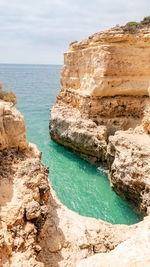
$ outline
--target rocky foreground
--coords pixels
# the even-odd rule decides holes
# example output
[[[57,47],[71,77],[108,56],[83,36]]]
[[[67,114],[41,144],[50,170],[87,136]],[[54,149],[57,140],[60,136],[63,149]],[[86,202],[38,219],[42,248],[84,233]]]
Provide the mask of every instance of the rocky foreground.
[[[150,213],[150,117],[149,82],[150,64],[149,60],[150,52],[150,30],[147,25],[134,31],[125,31],[122,27],[117,27],[105,32],[94,34],[84,41],[71,44],[69,52],[65,54],[65,62],[61,77],[62,88],[57,97],[56,102],[51,112],[51,119],[50,132],[53,139],[58,142],[69,147],[86,159],[96,164],[102,162],[108,166],[111,185],[116,192],[136,207],[138,212],[145,215]],[[83,217],[63,206],[59,200],[48,178],[49,169],[41,164],[41,155],[36,146],[27,142],[24,118],[12,104],[0,100],[0,267],[18,267],[35,266],[39,267],[94,266],[103,267],[110,266],[133,267],[150,266],[150,216],[145,217],[143,221],[132,226],[120,225],[115,225],[92,218]]]
[[[92,218],[83,217],[63,206],[59,200],[53,188],[48,179],[48,168],[41,164],[41,154],[35,145],[31,144],[26,141],[26,132],[24,119],[12,104],[0,101],[0,139],[1,143],[0,154],[0,266],[5,267],[43,267],[88,266],[107,266],[106,262],[111,266],[120,266],[119,257],[122,259],[122,266],[142,266],[149,266],[150,262],[150,258],[149,254],[150,248],[150,218],[146,217],[143,222],[131,226],[121,225],[115,225]],[[88,256],[92,256],[87,263]]]

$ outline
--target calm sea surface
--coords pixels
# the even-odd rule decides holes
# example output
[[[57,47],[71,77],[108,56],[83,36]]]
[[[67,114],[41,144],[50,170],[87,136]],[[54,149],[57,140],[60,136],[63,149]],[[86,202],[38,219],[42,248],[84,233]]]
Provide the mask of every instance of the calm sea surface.
[[[50,167],[50,171],[49,178],[52,182],[55,189],[60,199],[66,206],[82,215],[103,219],[114,224],[133,224],[142,219],[134,213],[130,207],[111,190],[107,176],[104,172],[84,161],[67,149],[53,142],[49,136],[49,110],[54,103],[57,94],[60,88],[59,80],[60,76],[61,66],[57,65],[22,65],[0,64],[0,81],[2,81],[4,88],[8,88],[16,93],[18,102],[16,106],[25,117],[27,132],[27,139],[31,142],[36,143],[40,151],[43,151],[42,162]]]

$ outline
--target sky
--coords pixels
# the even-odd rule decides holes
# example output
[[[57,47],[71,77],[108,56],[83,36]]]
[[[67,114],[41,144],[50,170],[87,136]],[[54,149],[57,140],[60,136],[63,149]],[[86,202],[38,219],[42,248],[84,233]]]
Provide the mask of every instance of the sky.
[[[129,21],[141,21],[146,16],[150,16],[150,0],[0,0],[0,63],[47,64],[63,64],[63,53],[67,51],[70,43],[75,40],[80,41],[83,39],[96,32],[102,31],[114,26],[117,24],[124,25]]]

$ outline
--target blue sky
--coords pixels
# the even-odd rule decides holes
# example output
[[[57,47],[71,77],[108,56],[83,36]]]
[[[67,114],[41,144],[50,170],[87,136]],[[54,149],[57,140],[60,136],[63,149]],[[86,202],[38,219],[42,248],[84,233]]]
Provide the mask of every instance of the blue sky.
[[[117,24],[122,25],[129,21],[139,21],[143,19],[143,17],[150,15],[150,0],[71,0],[0,0],[0,34],[1,38],[0,45],[0,63],[4,63],[55,64],[63,64],[63,53],[68,50],[69,43],[75,40],[81,40],[96,32],[104,30],[114,26]]]

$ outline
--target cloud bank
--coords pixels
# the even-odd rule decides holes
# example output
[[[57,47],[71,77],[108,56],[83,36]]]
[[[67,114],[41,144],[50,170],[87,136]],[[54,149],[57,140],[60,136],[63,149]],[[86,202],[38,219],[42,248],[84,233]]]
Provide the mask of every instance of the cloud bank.
[[[12,0],[0,0],[0,34],[1,38],[0,45],[0,63],[17,63],[62,64],[64,51],[67,51],[69,43],[75,40],[79,41],[98,31],[104,30],[117,24],[122,25],[129,21],[141,21],[145,16],[149,16],[150,4],[150,0],[112,0],[75,0]]]

